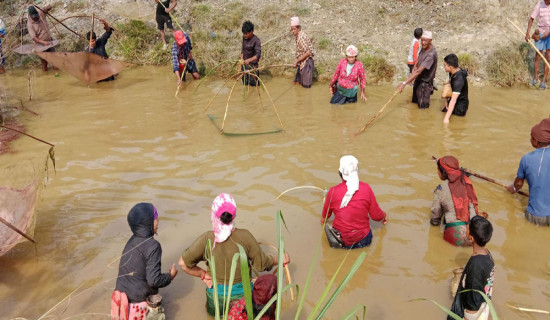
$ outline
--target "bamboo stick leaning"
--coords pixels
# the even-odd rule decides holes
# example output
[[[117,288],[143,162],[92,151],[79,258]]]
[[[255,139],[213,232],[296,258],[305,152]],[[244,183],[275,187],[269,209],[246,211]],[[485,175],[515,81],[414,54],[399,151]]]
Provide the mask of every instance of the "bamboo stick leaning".
[[[392,96],[386,104],[381,108],[379,112],[368,121],[357,134],[357,135],[363,133],[368,126],[378,117],[397,95],[398,93],[399,95],[399,91],[396,90]]]

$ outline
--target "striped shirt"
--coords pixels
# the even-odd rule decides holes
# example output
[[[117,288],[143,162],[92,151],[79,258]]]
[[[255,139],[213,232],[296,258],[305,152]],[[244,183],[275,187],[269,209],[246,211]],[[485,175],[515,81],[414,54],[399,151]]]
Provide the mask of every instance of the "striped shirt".
[[[538,23],[539,29],[541,33],[545,32],[550,31],[550,7],[546,4],[544,0],[540,0],[542,1],[538,2],[533,11],[530,17],[534,20],[538,18]]]

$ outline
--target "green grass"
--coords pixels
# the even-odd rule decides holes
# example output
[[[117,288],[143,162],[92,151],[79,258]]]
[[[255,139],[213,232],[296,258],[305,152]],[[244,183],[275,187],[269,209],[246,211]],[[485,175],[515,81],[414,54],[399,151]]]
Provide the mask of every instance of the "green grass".
[[[293,16],[303,17],[304,16],[308,16],[311,12],[310,8],[302,6],[295,6],[290,9]]]
[[[391,82],[392,81],[396,71],[396,68],[385,59],[381,56],[376,55],[372,54],[365,53],[359,55],[358,59],[363,63],[365,70],[367,81],[369,83]]]
[[[524,52],[523,53],[521,43],[513,43],[496,49],[487,56],[485,66],[488,80],[494,84],[504,87],[510,87],[519,84],[524,84],[528,82],[529,78],[528,69],[525,61]]]
[[[240,27],[244,21],[243,19],[246,8],[242,2],[230,2],[221,10],[215,16],[212,23],[211,28],[214,30],[240,30]]]
[[[463,69],[468,71],[468,74],[474,76],[478,77],[480,74],[482,67],[480,61],[469,53],[460,53],[456,56],[458,56],[459,62],[459,67]]]
[[[139,20],[132,20],[125,23],[119,23],[115,26],[118,29],[109,42],[113,47],[113,54],[120,56],[127,61],[138,64],[167,64],[170,60],[170,51],[166,50],[162,50],[162,43],[157,39],[158,35],[158,31]]]
[[[317,47],[321,50],[325,50],[329,48],[332,44],[332,41],[329,39],[325,37],[321,37],[318,42]]]

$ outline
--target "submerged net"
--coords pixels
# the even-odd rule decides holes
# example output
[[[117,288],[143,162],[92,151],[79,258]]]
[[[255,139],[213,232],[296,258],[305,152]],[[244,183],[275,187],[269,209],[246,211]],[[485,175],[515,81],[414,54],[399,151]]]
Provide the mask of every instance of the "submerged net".
[[[130,64],[112,59],[105,59],[97,54],[82,52],[36,52],[36,54],[56,67],[70,74],[80,80],[88,84],[105,79],[117,74],[125,68],[130,66]]]
[[[35,221],[35,213],[39,190],[39,180],[40,175],[34,165],[29,161],[24,161],[15,165],[6,168],[0,169],[2,176],[0,190],[0,216],[13,226],[33,238]],[[0,256],[4,255],[20,242],[27,241],[24,237],[4,224],[0,222]]]

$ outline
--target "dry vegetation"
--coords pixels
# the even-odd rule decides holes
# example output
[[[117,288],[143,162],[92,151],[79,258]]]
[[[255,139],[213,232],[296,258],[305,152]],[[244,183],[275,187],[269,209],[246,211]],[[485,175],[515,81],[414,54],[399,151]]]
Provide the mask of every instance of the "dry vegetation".
[[[521,38],[505,19],[510,18],[523,27],[533,5],[530,1],[496,0],[351,0],[346,4],[325,0],[312,1],[304,0],[259,0],[251,3],[240,0],[192,0],[188,2],[179,2],[174,13],[176,18],[192,38],[194,54],[200,70],[209,70],[223,61],[236,60],[240,54],[241,38],[240,28],[243,21],[249,19],[256,25],[255,32],[262,41],[262,66],[288,64],[294,62],[294,39],[289,32],[288,20],[292,16],[300,16],[304,29],[313,40],[316,51],[316,74],[321,80],[330,78],[347,45],[354,44],[361,50],[359,59],[366,66],[369,83],[393,82],[404,78],[408,71],[406,57],[414,28],[421,27],[434,31],[434,44],[438,51],[441,67],[443,56],[453,52],[459,56],[461,66],[468,70],[474,84],[489,81],[499,85],[507,85],[526,82],[525,60],[530,51],[517,49]],[[117,32],[113,35],[107,48],[112,57],[127,60],[140,64],[170,64],[170,52],[161,50],[161,44],[154,21],[154,1],[140,1],[143,17],[134,21],[130,18],[137,10],[137,3],[133,0],[90,2],[79,0],[43,0],[54,5],[54,14],[60,18],[76,14],[88,14],[100,12],[111,21],[116,21]],[[82,50],[85,44],[61,28],[64,35],[59,50]],[[0,16],[15,15],[16,0],[5,0],[0,2]],[[37,60],[29,57],[12,57],[8,55],[8,63],[15,66],[27,63],[36,64]],[[89,22],[74,20],[68,20],[68,25],[79,30],[87,29]],[[216,72],[220,77],[230,73],[231,64],[225,64]],[[294,70],[278,68],[270,72],[292,76]],[[500,46],[508,47],[513,57],[504,56]],[[447,77],[440,67],[437,82]],[[496,58],[509,60],[496,62]]]

